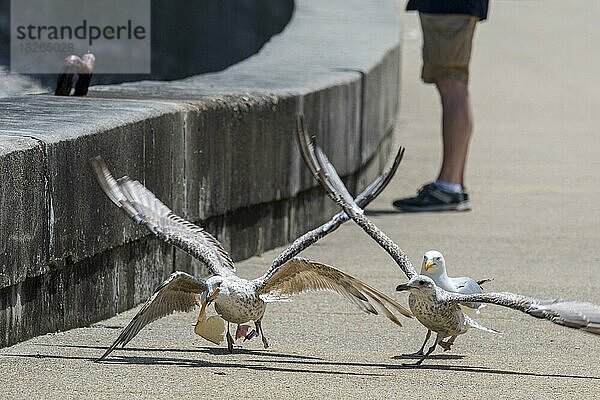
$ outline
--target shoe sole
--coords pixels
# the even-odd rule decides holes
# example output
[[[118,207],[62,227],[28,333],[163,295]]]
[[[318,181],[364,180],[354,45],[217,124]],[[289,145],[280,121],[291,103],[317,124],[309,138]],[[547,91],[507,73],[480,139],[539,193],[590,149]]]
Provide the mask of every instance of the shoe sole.
[[[423,212],[446,211],[467,211],[471,210],[471,203],[468,201],[455,204],[442,205],[422,206],[414,206],[416,207],[409,206],[405,206],[399,207],[395,205],[393,206],[399,210],[407,212]]]

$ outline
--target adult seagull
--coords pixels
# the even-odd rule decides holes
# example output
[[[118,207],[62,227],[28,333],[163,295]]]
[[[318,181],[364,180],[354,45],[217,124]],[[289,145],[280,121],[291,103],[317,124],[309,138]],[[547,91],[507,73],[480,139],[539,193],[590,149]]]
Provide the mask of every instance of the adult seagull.
[[[264,275],[253,280],[247,280],[236,276],[233,261],[219,242],[206,231],[176,215],[142,184],[125,176],[117,180],[111,174],[101,157],[95,157],[91,162],[101,187],[111,201],[119,207],[137,223],[146,227],[160,239],[185,251],[205,264],[213,275],[206,280],[180,271],[175,272],[159,286],[115,341],[99,359],[104,359],[118,346],[124,346],[139,333],[144,326],[175,311],[190,311],[197,305],[201,306],[195,332],[206,339],[218,344],[223,340],[225,323],[217,315],[206,319],[206,308],[214,302],[216,313],[227,322],[227,342],[229,351],[233,350],[234,339],[229,331],[229,322],[237,324],[236,338],[244,337],[248,339],[260,334],[265,348],[269,345],[263,333],[261,322],[265,312],[267,302],[280,300],[288,296],[304,292],[325,290],[335,292],[343,296],[367,313],[376,314],[380,312],[397,325],[401,324],[395,312],[411,318],[410,312],[391,298],[357,279],[328,265],[301,258],[293,258],[298,252],[336,228],[348,218],[340,213],[327,223],[297,239],[288,250],[276,259]],[[401,157],[399,153],[392,167],[364,191],[358,199],[365,204],[374,198],[387,184],[399,164]],[[256,330],[247,333],[248,327],[242,324],[254,320]]]
[[[424,253],[420,274],[430,277],[439,287],[447,291],[456,293],[467,294],[484,293],[482,285],[492,279],[484,279],[477,281],[470,277],[449,277],[447,273],[445,259],[442,253],[436,250],[430,250]],[[478,311],[486,305],[481,303],[468,303],[467,306]]]
[[[514,309],[535,317],[547,319],[556,324],[600,335],[600,306],[583,302],[556,300],[544,300],[512,293],[482,293],[466,295],[457,293],[451,293],[437,286],[431,278],[417,274],[405,252],[364,215],[363,211],[353,200],[339,176],[321,149],[314,145],[313,140],[304,129],[301,116],[297,124],[297,135],[302,154],[312,173],[334,201],[367,233],[382,247],[388,252],[409,279],[408,283],[397,286],[396,291],[410,290],[409,305],[414,316],[426,327],[437,334],[435,342],[417,362],[411,365],[419,366],[445,338],[464,334],[470,326],[487,331],[493,331],[480,325],[462,312],[461,305],[477,302],[493,304]]]

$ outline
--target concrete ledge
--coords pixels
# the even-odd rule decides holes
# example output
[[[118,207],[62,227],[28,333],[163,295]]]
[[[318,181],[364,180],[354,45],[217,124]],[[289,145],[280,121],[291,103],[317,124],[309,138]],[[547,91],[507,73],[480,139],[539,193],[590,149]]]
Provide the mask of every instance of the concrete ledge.
[[[300,158],[294,136],[295,114],[303,111],[310,129],[317,136],[351,186],[362,186],[379,172],[389,153],[389,143],[398,102],[400,34],[394,1],[334,0],[298,0],[290,25],[254,56],[221,72],[170,82],[149,81],[93,88],[90,98],[21,97],[0,100],[0,294],[0,346],[5,346],[42,333],[85,325],[124,310],[144,300],[157,284],[176,268],[202,274],[202,266],[180,252],[162,244],[129,221],[101,194],[87,160],[101,153],[117,177],[127,174],[141,181],[176,212],[189,220],[199,222],[218,237],[237,260],[286,243],[337,211],[316,186]]]

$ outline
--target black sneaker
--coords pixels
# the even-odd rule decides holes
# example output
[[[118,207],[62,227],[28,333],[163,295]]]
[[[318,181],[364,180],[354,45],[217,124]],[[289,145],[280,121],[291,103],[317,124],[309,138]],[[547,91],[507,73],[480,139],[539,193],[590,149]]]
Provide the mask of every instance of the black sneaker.
[[[465,190],[459,193],[453,193],[444,191],[433,183],[430,183],[423,186],[419,189],[416,197],[404,198],[393,201],[393,206],[400,210],[407,212],[445,211],[466,211],[471,209],[471,205],[468,192]]]

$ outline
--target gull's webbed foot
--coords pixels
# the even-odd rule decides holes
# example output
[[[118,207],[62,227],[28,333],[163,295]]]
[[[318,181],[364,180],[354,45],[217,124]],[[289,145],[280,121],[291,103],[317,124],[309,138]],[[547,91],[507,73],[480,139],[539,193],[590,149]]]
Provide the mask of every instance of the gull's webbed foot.
[[[428,350],[418,361],[414,363],[410,363],[402,364],[404,366],[410,366],[415,367],[420,366],[425,359],[435,350],[436,346],[440,343],[442,338],[440,334],[438,332],[435,342]]]
[[[444,349],[444,352],[447,351],[451,350],[452,343],[448,342],[442,341],[438,345]]]
[[[424,356],[424,349],[431,335],[431,331],[432,332],[429,328],[422,346],[421,347],[417,352],[410,354],[403,354],[403,356],[408,357],[420,357]],[[409,364],[412,365],[414,364]]]
[[[407,353],[401,355],[404,357],[409,357],[411,358],[420,357],[424,355],[423,349],[420,349],[420,350],[414,353]]]
[[[242,338],[246,338],[247,340],[248,332],[249,328],[250,330],[250,326],[248,325],[238,325],[236,330],[235,339],[236,340],[238,340]]]
[[[452,336],[451,338],[446,341],[440,341],[438,345],[444,349],[444,352],[447,351],[451,350],[452,345],[453,345],[456,338],[456,336]]]
[[[261,335],[264,348],[266,349],[269,348],[269,344],[267,338],[263,335]]]

